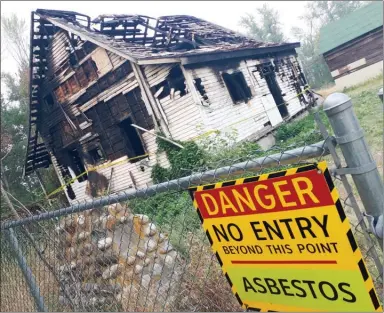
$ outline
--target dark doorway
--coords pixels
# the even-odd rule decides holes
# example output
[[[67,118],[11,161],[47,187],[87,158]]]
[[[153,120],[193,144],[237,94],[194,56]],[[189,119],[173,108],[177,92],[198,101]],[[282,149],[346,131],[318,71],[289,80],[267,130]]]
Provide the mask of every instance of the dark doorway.
[[[77,178],[78,182],[82,182],[86,180],[87,180],[87,174],[83,174],[86,171],[80,156],[77,150],[75,149],[71,150],[68,151],[68,152],[70,164],[71,169],[73,170],[76,176],[78,176],[82,174],[84,175]]]
[[[127,148],[128,152],[128,157],[131,158],[143,155],[145,154],[145,151],[140,137],[136,129],[132,126],[133,122],[131,118],[129,116],[128,118],[119,123],[119,125],[121,129],[124,134]],[[138,158],[136,159],[129,161],[131,162],[136,162],[140,160],[142,158]]]
[[[277,82],[276,78],[276,74],[275,74],[273,65],[270,62],[262,64],[262,75],[266,80],[269,89],[272,95],[280,113],[283,118],[284,118],[290,115],[289,114],[287,107],[285,104],[280,87]]]

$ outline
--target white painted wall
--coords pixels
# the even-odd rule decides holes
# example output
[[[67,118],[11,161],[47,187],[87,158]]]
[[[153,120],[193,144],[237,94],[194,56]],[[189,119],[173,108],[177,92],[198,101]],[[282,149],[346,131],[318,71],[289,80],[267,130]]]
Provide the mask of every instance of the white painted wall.
[[[376,76],[383,73],[383,61],[381,61],[365,67],[361,69],[344,76],[341,77],[335,80],[336,87],[338,90],[342,90],[342,89],[363,83],[367,80]]]

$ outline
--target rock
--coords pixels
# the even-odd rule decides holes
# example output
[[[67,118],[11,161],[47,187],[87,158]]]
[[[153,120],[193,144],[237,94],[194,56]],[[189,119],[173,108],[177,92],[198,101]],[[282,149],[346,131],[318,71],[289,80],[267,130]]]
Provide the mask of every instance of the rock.
[[[172,255],[168,255],[165,257],[165,261],[164,259],[165,264],[169,267],[172,267],[173,266],[175,261],[174,257],[170,256]]]
[[[147,215],[139,214],[135,214],[135,216],[134,217],[139,219],[140,223],[143,225],[147,224],[148,222],[149,224],[149,217]]]
[[[151,279],[150,275],[146,274],[144,275],[143,276],[141,281],[141,285],[145,288],[147,289],[149,286]]]
[[[129,216],[122,216],[121,218],[120,216],[119,222],[122,224],[126,223],[129,219]]]
[[[70,266],[70,267],[73,271],[77,266],[77,262],[73,261],[71,261]]]
[[[161,248],[159,249],[159,253],[164,254],[165,254],[173,250],[173,246],[170,244],[169,240],[168,240],[163,243]]]
[[[143,265],[144,267],[149,265],[151,261],[151,259],[150,258],[146,258],[143,263]]]
[[[82,241],[89,237],[90,236],[90,232],[83,231],[79,233],[77,239],[78,243],[80,241]]]
[[[152,270],[152,275],[155,276],[160,276],[163,270],[163,266],[157,263],[155,263]]]
[[[138,255],[136,256],[142,259],[145,257],[145,253],[141,251],[137,251],[136,255]]]
[[[119,264],[114,264],[108,268],[103,272],[102,277],[105,280],[110,278],[114,278],[121,272],[122,266]]]
[[[159,243],[165,242],[163,241],[168,238],[168,236],[164,234],[160,233],[158,240]]]
[[[143,268],[144,267],[138,264],[135,266],[134,273],[136,274],[140,274],[142,272]]]
[[[55,232],[60,235],[64,230],[65,229],[61,226],[59,225],[55,227]]]
[[[116,204],[112,204],[107,207],[108,212],[113,215],[115,215],[123,210],[123,208],[121,204],[119,203],[114,203]]]
[[[123,298],[122,293],[119,293],[116,295],[115,296],[116,301],[120,302],[120,300],[121,302]]]
[[[83,215],[79,215],[77,220],[77,224],[81,227],[85,225],[85,216]]]
[[[103,239],[102,239],[98,241],[98,247],[100,250],[104,250],[109,248],[112,244],[112,238],[108,237]]]
[[[133,265],[135,263],[136,257],[132,256],[129,256],[126,260],[126,264],[129,265]]]
[[[151,223],[149,223],[146,227],[144,231],[145,236],[149,237],[150,236],[154,236],[157,232],[157,230],[155,224]]]
[[[151,239],[148,240],[145,246],[146,250],[148,251],[146,252],[151,252],[153,251],[157,248],[157,244],[156,240],[155,240],[151,238]]]

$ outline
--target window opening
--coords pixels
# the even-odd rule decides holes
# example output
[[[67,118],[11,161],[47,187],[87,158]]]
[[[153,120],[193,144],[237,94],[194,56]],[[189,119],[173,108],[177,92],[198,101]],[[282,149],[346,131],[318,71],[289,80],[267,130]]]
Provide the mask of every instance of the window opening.
[[[128,152],[128,157],[131,158],[143,155],[145,154],[145,150],[140,137],[136,129],[132,126],[133,122],[131,118],[129,117],[127,118],[118,124],[122,130],[124,134],[125,139]],[[129,162],[134,163],[136,162],[143,158],[137,158]]]
[[[174,92],[179,91],[180,91],[180,95],[181,97],[185,95],[186,95],[186,88],[184,76],[180,67],[181,66],[176,66],[171,69],[169,74],[165,80],[153,87],[153,92],[154,94],[158,91],[163,87],[163,89],[158,98],[159,99],[165,98],[166,96],[170,95],[172,89],[174,89]]]
[[[228,90],[232,99],[235,104],[241,102],[247,102],[252,96],[250,89],[247,84],[243,74],[242,72],[236,72],[232,74],[227,73],[223,73],[222,76]]]
[[[94,147],[94,148],[89,150],[88,153],[91,158],[91,159],[94,165],[95,164],[101,163],[106,160],[105,154],[99,144],[98,146]]]
[[[50,107],[53,107],[54,103],[54,99],[52,95],[53,94],[48,94],[44,99],[45,103]]]

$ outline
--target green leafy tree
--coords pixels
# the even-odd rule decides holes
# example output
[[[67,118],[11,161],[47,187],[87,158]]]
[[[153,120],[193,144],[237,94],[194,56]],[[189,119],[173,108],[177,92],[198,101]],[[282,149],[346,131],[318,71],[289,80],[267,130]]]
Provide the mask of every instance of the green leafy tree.
[[[36,176],[32,175],[27,177],[23,177],[23,170],[26,154],[28,135],[29,95],[29,48],[26,22],[15,15],[8,16],[2,16],[2,49],[6,48],[2,52],[2,62],[4,62],[4,51],[17,62],[17,67],[14,73],[1,73],[2,92],[1,97],[1,157],[2,181],[6,190],[15,198],[22,203],[27,204],[42,199],[44,195]],[[53,170],[49,169],[41,173],[47,189],[52,190],[58,186],[58,181]],[[4,201],[1,202],[1,213],[7,212]],[[16,201],[15,206],[21,205]],[[41,203],[45,206],[46,203]]]
[[[266,4],[261,7],[256,9],[256,15],[252,14],[247,14],[240,19],[240,25],[246,29],[248,35],[254,38],[263,42],[271,42],[275,43],[282,42],[285,40],[281,25],[279,18],[278,12]]]

